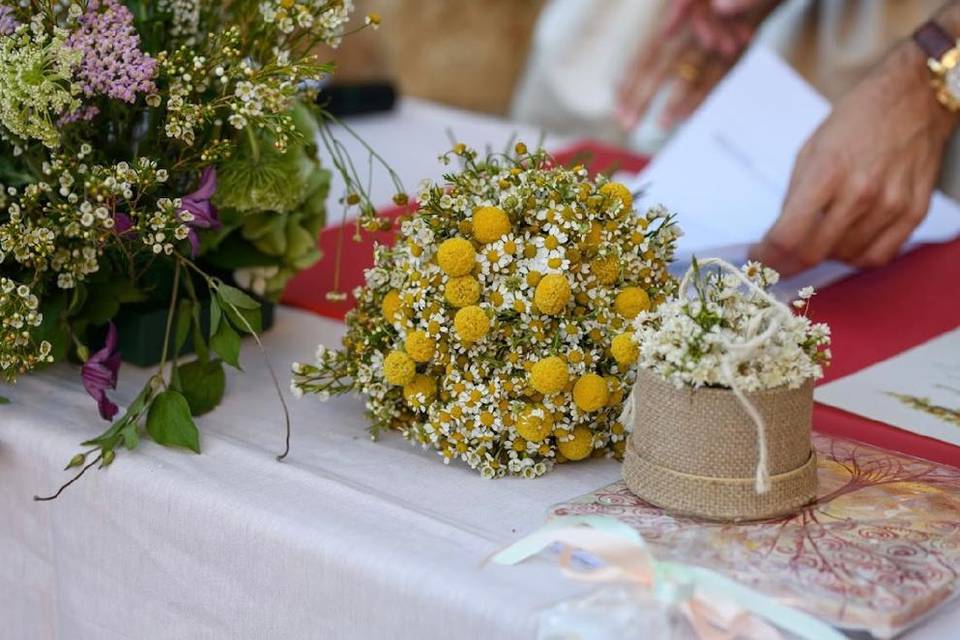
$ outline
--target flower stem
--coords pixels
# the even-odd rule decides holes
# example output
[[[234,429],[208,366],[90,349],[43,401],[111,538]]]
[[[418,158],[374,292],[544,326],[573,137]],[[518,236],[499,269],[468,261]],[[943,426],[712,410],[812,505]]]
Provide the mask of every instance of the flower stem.
[[[102,460],[102,454],[97,456],[94,460],[87,464],[71,479],[64,484],[52,495],[43,497],[34,495],[34,501],[52,501],[59,497],[63,491],[83,476],[85,472]]]
[[[251,126],[247,125],[245,128],[245,132],[252,152],[254,163],[259,163],[260,157],[260,148],[255,135]]]
[[[167,360],[171,328],[173,324],[179,287],[181,265],[181,261],[177,260],[175,263],[173,284],[165,328],[163,346],[159,368],[161,376]],[[176,359],[176,353],[173,358]]]

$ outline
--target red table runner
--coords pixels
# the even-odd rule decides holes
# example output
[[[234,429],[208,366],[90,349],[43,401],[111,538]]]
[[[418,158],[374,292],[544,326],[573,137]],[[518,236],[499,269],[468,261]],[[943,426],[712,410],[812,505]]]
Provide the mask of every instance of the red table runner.
[[[814,320],[831,324],[833,339],[833,363],[822,382],[836,379],[893,356],[960,325],[960,243],[960,239],[952,242],[918,248],[883,268],[859,273],[823,289],[812,301],[810,315]],[[325,230],[318,241],[324,257],[314,266],[291,280],[283,298],[284,303],[340,320],[352,306],[352,296],[341,302],[328,301],[325,294],[333,289],[337,244],[342,243],[342,265],[350,265],[341,274],[339,290],[349,292],[363,283],[363,270],[373,265],[373,243],[391,243],[396,231],[364,233],[361,243],[352,240],[353,226],[344,229],[332,227]],[[817,431],[852,439],[923,458],[960,467],[960,448],[834,408],[818,404],[815,409],[814,426]],[[612,147],[593,143],[583,143],[556,155],[558,162],[583,161],[594,173],[621,170],[636,172],[646,166],[647,160]],[[396,218],[409,208],[393,208],[384,214]]]

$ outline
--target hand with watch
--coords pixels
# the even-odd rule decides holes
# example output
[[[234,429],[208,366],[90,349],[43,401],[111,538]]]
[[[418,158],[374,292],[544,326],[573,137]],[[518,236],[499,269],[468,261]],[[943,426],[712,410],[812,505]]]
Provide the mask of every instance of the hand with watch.
[[[950,2],[934,22],[929,22],[917,30],[913,39],[900,42],[885,59],[836,103],[830,114],[799,152],[781,215],[750,255],[789,276],[831,258],[862,267],[880,266],[892,260],[926,214],[949,139],[957,127],[960,104],[960,51],[955,38],[960,29],[950,31],[943,25],[960,26],[960,1]]]

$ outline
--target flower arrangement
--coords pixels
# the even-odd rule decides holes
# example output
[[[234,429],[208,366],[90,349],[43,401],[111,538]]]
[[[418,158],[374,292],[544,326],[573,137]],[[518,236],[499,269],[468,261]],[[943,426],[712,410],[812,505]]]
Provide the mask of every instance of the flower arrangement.
[[[743,277],[717,269],[704,272],[695,260],[691,269],[694,297],[676,297],[655,309],[638,314],[630,345],[636,345],[639,367],[653,372],[678,387],[729,387],[735,385],[743,391],[755,391],[780,387],[797,388],[808,380],[823,377],[822,369],[830,360],[830,333],[828,325],[813,323],[806,317],[806,310],[815,291],[810,286],[802,289],[792,304],[801,314],[777,314],[778,323],[761,327],[777,309],[766,292],[780,280],[777,272],[756,262],[749,262],[742,267]],[[740,352],[744,342],[757,335],[758,330],[770,326],[776,329],[750,347],[749,358]],[[726,375],[723,361],[732,357],[737,361],[730,378]],[[757,288],[743,290],[743,278]]]
[[[275,300],[291,276],[319,259],[315,239],[324,220],[329,174],[317,157],[318,140],[327,144],[349,187],[345,205],[360,207],[360,222],[368,228],[380,225],[359,180],[324,126],[330,116],[314,106],[321,81],[334,67],[318,60],[317,45],[339,43],[352,10],[351,0],[284,0],[209,2],[194,0],[81,0],[0,4],[0,352],[0,380],[10,383],[41,365],[70,358],[83,362],[82,379],[105,420],[113,420],[120,410],[108,396],[116,385],[120,363],[114,319],[132,305],[151,305],[168,310],[161,365],[136,400],[68,466],[108,465],[121,447],[136,447],[142,432],[158,443],[200,450],[194,417],[217,406],[224,389],[224,363],[238,368],[240,335],[260,331],[260,301],[247,293]],[[180,366],[177,358],[188,339],[199,358]],[[377,26],[379,18],[371,13],[364,25]]]
[[[445,176],[446,184],[425,183],[419,194],[419,208],[403,222],[394,248],[377,247],[374,267],[365,272],[366,284],[355,292],[357,307],[348,316],[343,351],[319,347],[313,364],[294,363],[293,392],[318,394],[323,398],[356,390],[366,395],[372,437],[385,429],[399,431],[406,439],[436,451],[445,463],[460,459],[487,479],[508,474],[534,478],[547,472],[555,463],[623,453],[625,429],[618,419],[624,393],[634,381],[633,361],[617,347],[634,317],[667,301],[677,286],[666,270],[680,230],[661,206],[637,216],[629,189],[602,176],[591,180],[583,167],[557,167],[543,151],[531,152],[520,142],[510,154],[481,156],[460,144],[440,160],[461,159],[463,169]]]
[[[811,444],[813,385],[830,359],[828,325],[812,323],[805,315],[814,289],[803,289],[793,304],[800,314],[769,293],[780,275],[752,261],[740,269],[716,257],[692,265],[679,284],[677,296],[655,309],[638,314],[630,344],[635,345],[639,371],[621,420],[633,427],[626,448],[622,472],[626,485],[643,500],[682,514],[732,521],[772,518],[792,513],[816,497],[817,459]]]

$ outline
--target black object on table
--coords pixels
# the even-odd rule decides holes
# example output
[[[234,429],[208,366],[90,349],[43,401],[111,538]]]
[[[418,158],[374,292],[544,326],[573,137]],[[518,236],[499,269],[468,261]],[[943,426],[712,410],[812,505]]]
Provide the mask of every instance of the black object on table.
[[[396,103],[397,93],[393,85],[386,83],[338,84],[334,83],[324,88],[318,95],[317,102],[333,115],[337,117],[342,117],[390,111]]]

